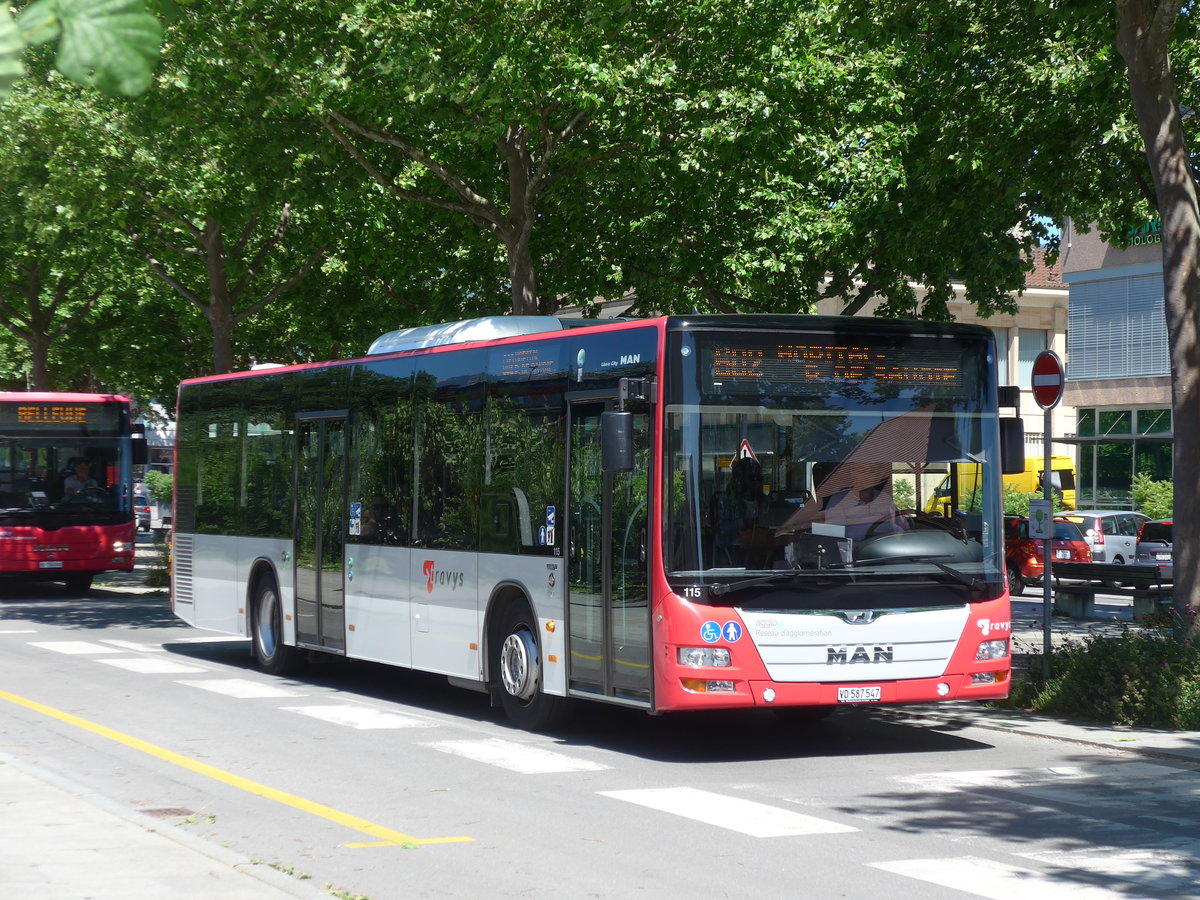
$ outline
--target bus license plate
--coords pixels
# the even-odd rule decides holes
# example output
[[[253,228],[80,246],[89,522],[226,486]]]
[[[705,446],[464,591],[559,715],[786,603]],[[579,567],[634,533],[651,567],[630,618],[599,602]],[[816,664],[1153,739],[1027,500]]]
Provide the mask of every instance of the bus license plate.
[[[38,563],[40,569],[59,569],[63,568],[63,561],[42,561]]]
[[[870,687],[851,687],[839,688],[837,698],[839,703],[873,702],[881,700],[881,687],[877,686]]]

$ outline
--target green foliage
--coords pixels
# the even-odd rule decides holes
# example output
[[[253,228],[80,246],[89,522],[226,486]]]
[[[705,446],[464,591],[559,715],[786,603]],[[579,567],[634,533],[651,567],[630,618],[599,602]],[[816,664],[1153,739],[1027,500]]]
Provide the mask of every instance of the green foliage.
[[[148,470],[144,477],[144,482],[150,490],[152,499],[156,502],[162,504],[170,504],[173,500],[173,478],[170,474],[157,470]]]
[[[1005,484],[1003,488],[1003,503],[1004,515],[1012,516],[1029,517],[1029,501],[1039,501],[1045,499],[1041,492],[1024,492],[1011,485]],[[1063,506],[1061,495],[1056,492],[1052,494],[1053,511],[1057,514],[1068,510]]]
[[[1155,481],[1148,475],[1140,473],[1134,476],[1132,490],[1132,501],[1135,509],[1155,519],[1168,519],[1172,517],[1174,504],[1174,485],[1171,480]]]
[[[7,10],[0,13],[0,100],[6,97],[14,84],[26,72],[22,59],[26,47],[57,41],[56,66],[60,72],[77,83],[95,88],[110,95],[134,96],[143,93],[151,84],[153,67],[157,63],[162,34],[161,24],[146,9],[144,0],[35,0],[13,18]]]
[[[1091,635],[1082,642],[1072,642],[1054,651],[1051,663],[1052,679],[1047,683],[1042,680],[1042,657],[1031,657],[1026,678],[1014,681],[1014,691],[1006,704],[1111,725],[1188,730],[1200,729],[1200,645],[1176,641],[1156,631],[1130,631],[1118,638]]]
[[[898,509],[913,509],[916,505],[916,495],[915,486],[912,481],[906,478],[896,478],[893,483],[893,497],[895,505]]]

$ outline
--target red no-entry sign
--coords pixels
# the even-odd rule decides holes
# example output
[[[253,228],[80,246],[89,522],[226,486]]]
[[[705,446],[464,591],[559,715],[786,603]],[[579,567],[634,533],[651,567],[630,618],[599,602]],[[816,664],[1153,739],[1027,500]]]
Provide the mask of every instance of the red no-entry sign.
[[[1042,409],[1049,409],[1057,405],[1062,398],[1065,376],[1065,370],[1062,362],[1055,352],[1047,350],[1040,353],[1035,359],[1032,370],[1032,389],[1035,400]]]

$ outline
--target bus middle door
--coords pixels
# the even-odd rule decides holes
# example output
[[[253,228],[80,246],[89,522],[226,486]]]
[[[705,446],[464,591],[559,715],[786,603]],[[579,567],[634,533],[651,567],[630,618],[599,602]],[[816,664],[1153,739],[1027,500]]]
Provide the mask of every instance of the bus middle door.
[[[339,653],[345,653],[344,511],[346,507],[346,417],[345,412],[298,414],[297,430],[298,448],[295,491],[296,503],[295,543],[296,636],[298,644]]]

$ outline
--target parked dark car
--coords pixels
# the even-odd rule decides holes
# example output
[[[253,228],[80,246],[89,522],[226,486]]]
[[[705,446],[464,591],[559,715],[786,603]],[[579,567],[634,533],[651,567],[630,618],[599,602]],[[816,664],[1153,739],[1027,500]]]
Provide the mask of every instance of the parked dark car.
[[[1028,537],[1028,519],[1021,517],[1006,517],[1004,521],[1005,531],[1005,554],[1009,593],[1014,596],[1019,596],[1027,585],[1040,584],[1044,573],[1043,552],[1043,540]],[[1076,524],[1057,518],[1053,523],[1052,560],[1074,562],[1092,562],[1091,550],[1084,536]]]
[[[1165,581],[1173,580],[1173,523],[1169,520],[1154,520],[1143,523],[1139,535],[1136,551],[1136,565],[1157,566],[1161,578]]]

